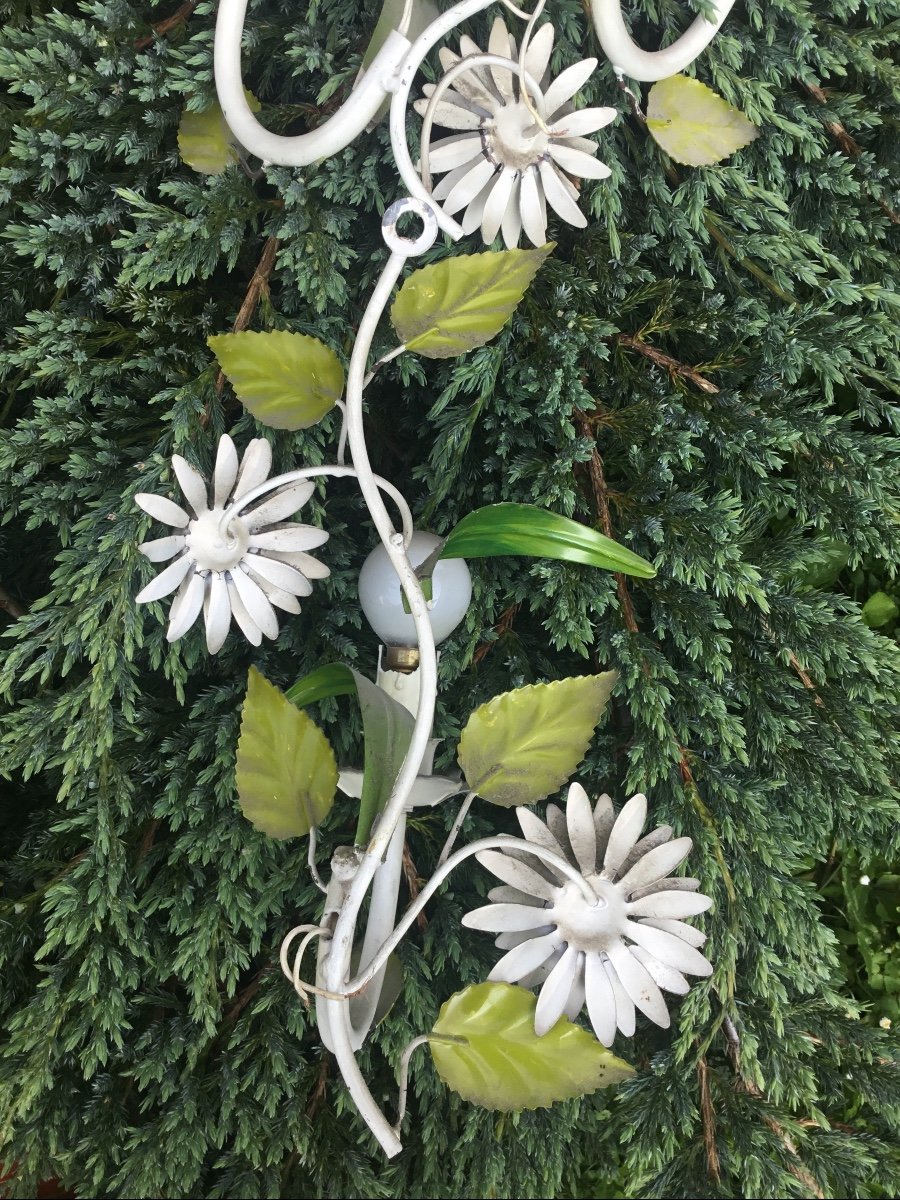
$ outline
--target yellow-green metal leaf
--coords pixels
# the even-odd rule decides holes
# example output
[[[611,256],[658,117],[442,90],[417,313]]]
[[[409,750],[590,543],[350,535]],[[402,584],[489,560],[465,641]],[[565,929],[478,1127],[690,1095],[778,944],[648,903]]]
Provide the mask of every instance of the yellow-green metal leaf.
[[[575,1098],[618,1083],[633,1075],[635,1070],[600,1044],[595,1038],[564,1017],[542,1038],[534,1034],[535,995],[522,988],[503,983],[483,983],[454,994],[442,1007],[428,1042],[436,1069],[446,1084],[463,1098],[486,1109],[506,1111],[541,1108],[566,1099]]]
[[[460,738],[458,757],[468,788],[487,801],[506,807],[534,804],[558,790],[570,777],[584,757],[595,728],[605,708],[618,677],[616,671],[527,686],[497,696],[473,712]]]
[[[756,138],[760,132],[741,112],[700,81],[681,75],[676,75],[655,83],[649,94],[647,108],[647,127],[655,141],[677,162],[691,166],[709,165],[723,160]]]
[[[223,172],[228,165],[240,161],[234,137],[218,104],[214,104],[203,112],[183,111],[178,130],[178,144],[180,157],[186,164],[199,173],[213,175]],[[261,106],[259,101],[245,90],[245,94],[249,106],[253,112],[258,112]]]
[[[239,801],[242,812],[258,831],[278,839],[302,836],[323,820],[332,806],[337,786],[338,770],[333,752],[324,734],[307,715],[293,704],[255,668],[250,667],[248,689],[242,712],[241,731],[237,751],[236,778]]]
[[[293,430],[307,428],[317,423],[329,412],[341,395],[344,383],[343,367],[333,351],[316,338],[287,331],[254,332],[253,330],[210,336],[208,343],[240,401],[259,421],[273,428]]]
[[[509,250],[451,257],[415,271],[402,285],[391,311],[391,319],[400,338],[407,348],[429,358],[457,357],[484,344],[496,336],[510,318],[541,265],[553,248],[553,243],[539,249]]]

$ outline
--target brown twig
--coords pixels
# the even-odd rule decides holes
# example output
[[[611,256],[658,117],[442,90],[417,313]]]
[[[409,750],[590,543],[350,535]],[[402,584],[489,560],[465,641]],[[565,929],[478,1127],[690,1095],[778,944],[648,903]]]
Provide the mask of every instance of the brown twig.
[[[720,389],[695,369],[683,363],[666,353],[646,343],[639,338],[628,334],[620,333],[614,339],[619,345],[632,349],[641,354],[670,373],[688,379],[698,388],[709,395],[718,394]]]
[[[422,879],[412,858],[408,843],[404,842],[402,865],[403,873],[405,878],[411,901],[415,900],[421,891]],[[417,915],[416,922],[419,928],[423,932],[427,929],[428,920],[424,910]]]
[[[708,1174],[718,1184],[721,1179],[721,1169],[716,1140],[716,1129],[715,1114],[712,1102],[708,1067],[706,1057],[700,1057],[697,1064],[697,1070],[700,1094],[700,1107],[704,1136]]]
[[[793,1164],[788,1164],[788,1169],[791,1173],[816,1200],[824,1200],[824,1194],[818,1182],[800,1162],[797,1145],[783,1126],[770,1115],[763,1114],[763,1120],[769,1128],[781,1141],[791,1156],[797,1161]],[[725,1016],[722,1026],[727,1042],[727,1052],[740,1088],[749,1095],[765,1103],[766,1097],[756,1083],[742,1075],[739,1064],[740,1038],[733,1021]],[[810,1122],[818,1127],[819,1122]],[[806,1120],[799,1124],[807,1125]]]
[[[245,296],[232,327],[232,332],[241,332],[247,329],[263,295],[268,295],[268,282],[275,265],[278,248],[280,243],[278,238],[273,235],[266,240],[260,260],[251,279]],[[215,383],[216,393],[220,395],[226,381],[224,373],[220,370]],[[209,420],[208,409],[201,416],[201,426],[205,428]]]
[[[152,26],[155,34],[162,37],[171,30],[186,21],[192,14],[199,0],[187,0],[171,16]],[[137,39],[134,44],[136,50],[140,51],[146,49],[154,43],[155,37],[151,34]]]
[[[590,422],[584,413],[576,410],[575,417],[576,423],[582,435],[594,442],[588,466],[596,512],[605,536],[614,538],[608,494],[602,459],[596,446],[596,438]],[[618,596],[626,628],[631,633],[638,633],[638,628],[634,608],[624,575],[616,572],[615,576]]]
[[[223,1030],[236,1021],[239,1015],[256,994],[260,987],[264,978],[272,969],[272,963],[267,961],[245,987],[238,992],[229,1008],[224,1013],[219,1031],[220,1037]]]
[[[5,610],[12,618],[18,618],[26,614],[27,609],[16,600],[0,585],[0,609]]]
[[[831,120],[823,116],[822,121],[825,128],[835,141],[841,151],[850,158],[856,158],[862,154],[862,149],[856,141],[839,122]],[[828,103],[828,96],[825,90],[818,86],[803,82],[802,87],[817,103],[824,105]],[[900,225],[900,214],[896,213],[882,198],[875,198],[879,206],[892,223]]]
[[[493,628],[497,635],[496,639],[482,642],[473,653],[473,660],[476,664],[482,662],[496,642],[501,637],[511,630],[518,608],[518,604],[512,604],[503,611],[498,621]]]
[[[305,1111],[308,1119],[313,1120],[323,1105],[327,1095],[327,1083],[329,1072],[329,1064],[330,1056],[326,1053],[322,1058],[316,1083]]]

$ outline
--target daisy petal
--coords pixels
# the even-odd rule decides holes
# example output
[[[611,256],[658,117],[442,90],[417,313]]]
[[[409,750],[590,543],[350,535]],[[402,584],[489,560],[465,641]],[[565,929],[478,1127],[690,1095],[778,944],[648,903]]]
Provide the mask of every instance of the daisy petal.
[[[480,70],[476,69],[470,69],[457,75],[454,81],[453,87],[461,96],[488,112],[492,112],[496,102],[496,96],[486,83]],[[446,47],[439,50],[439,58],[445,73],[460,60],[460,56]],[[476,46],[475,53],[479,52]]]
[[[509,950],[535,938],[552,932],[552,926],[547,925],[524,931],[514,931],[501,933],[495,939],[494,945],[499,949]]]
[[[616,1018],[615,999],[611,983],[599,954],[588,952],[585,959],[585,999],[590,1022],[597,1038],[604,1046],[609,1047],[613,1044],[616,1030]]]
[[[630,951],[638,961],[642,963],[656,984],[663,990],[679,995],[686,995],[690,989],[690,983],[679,971],[660,962],[641,947],[633,946]]]
[[[707,977],[712,974],[713,967],[706,958],[680,938],[668,932],[647,925],[626,920],[623,926],[624,935],[648,951],[665,964],[673,967],[685,974]]]
[[[695,948],[703,946],[707,939],[707,934],[681,921],[665,918],[646,918],[640,923],[670,933],[684,941],[689,945]]]
[[[497,851],[485,850],[476,855],[479,862],[501,880],[510,885],[544,900],[554,901],[559,889],[527,865]]]
[[[507,168],[503,168],[497,177],[493,187],[486,200],[481,224],[482,238],[486,245],[492,244],[499,232],[513,189],[517,176],[517,171]]]
[[[502,18],[498,16],[494,21],[490,35],[488,49],[490,53],[509,59],[514,57],[513,43],[508,30]],[[513,87],[513,74],[507,69],[501,67],[491,66],[490,70],[493,81],[501,96],[505,102],[512,102],[515,98]]]
[[[191,520],[189,514],[182,508],[167,498],[149,493],[139,493],[134,496],[135,503],[145,512],[159,522],[180,529],[187,527]]]
[[[667,890],[694,891],[699,890],[701,880],[691,877],[680,877],[676,878],[663,878],[643,887],[630,889],[630,899],[635,900],[659,891]]]
[[[433,120],[436,124],[448,129],[463,131],[471,131],[479,129],[486,114],[477,111],[475,106],[468,103],[457,93],[448,90],[435,107]],[[419,100],[414,103],[413,107],[418,114],[424,117],[429,105],[429,100]],[[423,90],[430,94],[434,87],[426,86]]]
[[[518,245],[522,229],[522,223],[520,213],[520,175],[517,173],[501,226],[501,231],[506,249],[515,249]]]
[[[168,642],[173,643],[178,640],[193,626],[203,607],[206,588],[206,581],[203,576],[195,572],[184,581],[170,609],[168,626],[166,636]]]
[[[231,617],[231,610],[227,585],[224,575],[217,572],[212,572],[204,606],[205,612],[206,638],[207,648],[210,654],[215,654],[221,649],[228,635]]]
[[[569,842],[566,818],[564,812],[556,805],[551,803],[547,805],[545,816],[548,827],[562,849],[564,857],[570,861],[574,861],[574,856]]]
[[[429,149],[429,165],[433,173],[443,173],[472,162],[481,154],[482,145],[480,135],[473,133],[469,133],[444,138],[432,143]]]
[[[635,1007],[623,986],[612,963],[604,955],[603,968],[606,973],[614,995],[615,1005],[616,1023],[620,1032],[627,1037],[633,1036],[636,1028],[636,1018]]]
[[[526,169],[522,176],[520,187],[520,212],[524,231],[532,244],[539,247],[546,243],[546,219],[544,215],[537,170],[533,166]]]
[[[232,616],[246,639],[251,645],[258,646],[262,643],[262,632],[253,620],[240,597],[232,577],[228,581],[228,587]]]
[[[563,220],[577,228],[585,228],[588,223],[586,218],[570,195],[553,166],[546,160],[542,160],[539,165],[544,194],[549,205]]]
[[[693,844],[689,837],[682,837],[659,846],[645,854],[618,882],[624,894],[628,895],[633,889],[642,887],[666,876],[684,861],[691,849]]]
[[[189,572],[194,568],[194,561],[189,555],[185,554],[170,565],[158,575],[145,587],[138,594],[135,598],[136,603],[141,604],[161,599],[175,591]]]
[[[539,85],[547,70],[553,47],[555,34],[553,25],[549,22],[545,22],[531,38],[525,57],[525,69]]]
[[[231,574],[232,581],[248,613],[255,624],[267,637],[274,639],[278,634],[278,624],[276,614],[261,587],[249,577],[245,570],[238,566]]]
[[[488,890],[488,899],[493,903],[504,903],[525,904],[538,907],[543,907],[543,902],[534,897],[530,896],[516,888],[504,884]]]
[[[250,441],[243,455],[233,495],[235,501],[241,498],[268,479],[272,464],[272,452],[270,443],[264,438],[258,438]]]
[[[294,515],[307,501],[313,493],[315,486],[313,482],[304,480],[284,487],[248,513],[243,518],[250,532],[254,533],[269,525],[278,523]]]
[[[583,786],[574,782],[569,789],[566,809],[568,838],[578,865],[584,874],[596,872],[596,840],[591,805]]]
[[[623,875],[647,853],[652,849],[671,840],[673,832],[672,826],[664,825],[656,828],[637,842],[627,857],[619,867],[619,872]]]
[[[487,159],[482,157],[470,171],[456,184],[447,197],[444,207],[448,215],[452,215],[468,205],[475,199],[496,171],[494,164]]]
[[[597,801],[594,810],[594,821],[596,841],[597,861],[601,862],[606,851],[611,830],[615,821],[615,814],[611,798],[608,794],[604,793]]]
[[[466,914],[462,919],[462,924],[468,928],[497,933],[533,930],[547,923],[547,910],[528,905],[510,904],[490,904]]]
[[[617,818],[610,834],[603,862],[604,872],[612,876],[618,871],[621,863],[625,860],[640,836],[647,814],[647,800],[643,794],[638,793],[625,804]]]
[[[475,166],[482,156],[480,154],[469,163],[448,173],[433,189],[432,196],[437,201],[444,201],[453,189],[469,172]]]
[[[229,435],[225,434],[219,439],[216,461],[213,474],[214,502],[215,507],[224,507],[231,493],[238,476],[238,455],[233,441]]]
[[[553,931],[542,936],[530,939],[515,947],[500,959],[488,975],[488,981],[514,983],[541,966],[546,960],[559,946],[559,935]]]
[[[596,155],[600,147],[598,143],[590,139],[582,137],[566,137],[562,138],[554,139],[555,144],[582,151],[592,157]]]
[[[553,1028],[563,1015],[574,982],[578,964],[578,951],[570,946],[565,951],[559,961],[550,972],[540,991],[535,1012],[535,1033],[539,1036],[543,1036]]]
[[[299,524],[253,534],[249,540],[249,548],[267,551],[290,552],[305,551],[317,548],[326,543],[329,537],[328,533],[315,527]]]
[[[576,136],[582,136],[596,132],[613,121],[617,115],[617,110],[609,107],[592,108],[580,109],[561,117],[556,117],[552,122],[554,136],[562,138]]]
[[[578,177],[589,179],[603,179],[611,176],[611,168],[602,162],[579,150],[568,147],[556,142],[551,141],[548,150],[550,155],[561,168]]]
[[[460,222],[462,228],[465,235],[473,234],[481,224],[485,206],[499,176],[495,174],[487,183],[468,206]]]
[[[253,563],[258,556],[243,560],[242,567],[272,605],[294,615],[301,613],[301,606],[295,594],[283,590],[253,570]],[[266,636],[271,637],[278,636],[268,632],[265,626],[261,626]]]
[[[493,111],[500,97],[491,77],[489,69],[484,67],[471,68],[469,74],[476,76],[483,85],[490,100],[490,111]],[[482,53],[479,47],[469,35],[463,34],[460,39],[460,52],[463,57],[469,57]]]
[[[547,827],[530,808],[518,807],[515,812],[523,834],[527,841],[547,849],[565,858],[565,851]]]
[[[544,94],[544,102],[547,119],[551,121],[558,112],[584,85],[597,66],[598,60],[594,58],[589,58],[576,63],[565,70],[549,85]]]
[[[265,579],[281,590],[299,596],[309,596],[312,592],[312,587],[309,581],[296,569],[278,560],[268,558],[261,553],[250,557],[249,564],[254,573]]]
[[[138,550],[153,563],[169,560],[185,548],[185,537],[180,535],[173,535],[167,537],[146,542],[138,546]]]
[[[330,576],[330,568],[306,553],[300,552],[267,551],[267,557],[286,563],[296,568],[308,579],[324,579]]]
[[[173,453],[171,461],[173,469],[184,496],[196,515],[199,516],[208,511],[208,502],[207,485],[202,475],[181,456]]]
[[[565,1016],[571,1021],[575,1021],[583,1008],[585,1000],[585,953],[579,953],[572,984],[564,1011]]]
[[[711,898],[702,894],[682,891],[662,891],[626,904],[626,911],[630,917],[652,917],[668,919],[681,919],[696,916],[708,910],[712,904]]]
[[[662,1028],[669,1028],[671,1021],[665,1000],[656,984],[647,970],[621,942],[615,942],[609,947],[607,952],[622,985],[631,1000],[638,1009],[654,1023]]]
[[[532,988],[540,986],[546,979],[553,968],[562,956],[564,952],[564,947],[560,946],[539,968],[520,979],[519,985],[526,988]]]

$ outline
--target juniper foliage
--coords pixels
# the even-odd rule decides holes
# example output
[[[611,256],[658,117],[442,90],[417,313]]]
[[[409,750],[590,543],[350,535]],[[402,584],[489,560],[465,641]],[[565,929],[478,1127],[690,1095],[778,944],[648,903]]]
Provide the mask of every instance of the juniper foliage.
[[[638,584],[569,564],[505,560],[476,564],[474,606],[442,656],[438,727],[447,763],[472,704],[521,683],[615,666],[622,683],[580,778],[621,797],[646,789],[657,819],[696,839],[692,867],[717,902],[707,921],[717,972],[678,1006],[672,1032],[643,1027],[623,1052],[640,1070],[619,1092],[504,1119],[456,1101],[423,1058],[415,1066],[406,1152],[387,1165],[358,1120],[276,962],[282,933],[317,912],[301,846],[256,836],[237,811],[232,773],[240,702],[250,661],[283,686],[320,662],[342,659],[372,673],[376,642],[359,618],[354,577],[374,535],[348,482],[318,489],[312,516],[330,529],[331,575],[274,644],[255,652],[235,638],[212,660],[196,633],[168,647],[158,608],[137,611],[132,598],[150,570],[134,549],[147,529],[132,494],[168,488],[173,450],[208,470],[219,433],[245,440],[259,431],[219,381],[205,336],[231,328],[269,238],[279,247],[252,326],[312,332],[344,354],[383,257],[378,214],[400,192],[381,126],[323,165],[201,177],[178,161],[179,114],[211,103],[214,5],[167,7],[113,0],[6,0],[0,47],[0,380],[0,567],[3,591],[0,990],[6,1031],[0,1059],[0,1159],[17,1170],[9,1195],[32,1196],[36,1180],[53,1174],[85,1196],[882,1196],[900,1189],[898,1072],[889,1033],[860,1018],[818,892],[838,851],[860,863],[897,853],[897,644],[865,626],[856,600],[809,584],[834,539],[847,543],[851,561],[898,562],[898,133],[900,10],[896,0],[742,0],[695,72],[761,127],[760,139],[719,167],[685,170],[665,160],[602,65],[585,98],[623,110],[602,141],[612,180],[584,186],[588,231],[555,230],[558,246],[510,327],[494,343],[458,361],[396,360],[373,384],[369,415],[375,469],[402,482],[421,524],[442,532],[469,509],[499,499],[535,502],[596,525],[659,564],[658,578]],[[376,2],[256,0],[247,22],[246,76],[270,127],[294,133],[321,119],[351,86],[376,16]],[[396,1057],[460,984],[483,978],[491,947],[458,920],[485,882],[477,869],[459,872],[403,948],[407,991],[363,1057],[378,1100],[394,1105]],[[625,8],[644,46],[681,31],[692,12],[681,0],[633,0]],[[553,0],[557,70],[596,49],[580,0]],[[332,418],[308,432],[270,436],[280,469],[333,456]],[[422,875],[432,866],[452,814],[430,813],[411,822],[411,855]],[[343,757],[359,748],[352,709],[332,700],[318,714]],[[507,815],[481,808],[469,822],[472,836],[509,828]],[[331,815],[325,852],[353,828],[348,805]],[[480,40],[493,13],[470,24]]]

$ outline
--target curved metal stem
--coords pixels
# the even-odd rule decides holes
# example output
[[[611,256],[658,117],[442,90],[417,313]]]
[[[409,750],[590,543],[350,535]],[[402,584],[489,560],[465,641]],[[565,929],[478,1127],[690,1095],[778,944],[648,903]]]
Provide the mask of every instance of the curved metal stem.
[[[643,82],[657,81],[681,72],[702,53],[718,31],[734,4],[734,0],[713,0],[715,19],[712,23],[700,15],[682,36],[669,46],[655,52],[648,52],[639,48],[629,34],[622,15],[621,0],[592,0],[593,19],[598,38],[617,75],[630,77]]]
[[[232,520],[257,499],[276,488],[305,479],[329,476],[338,478],[345,477],[358,478],[358,470],[352,466],[330,464],[300,468],[272,478],[262,483],[235,502],[224,512],[219,524],[220,529],[224,532]],[[411,511],[403,495],[393,484],[379,476],[372,475],[375,487],[385,492],[395,503],[400,513],[403,530],[402,537],[404,546],[408,546],[414,531],[414,525]]]

